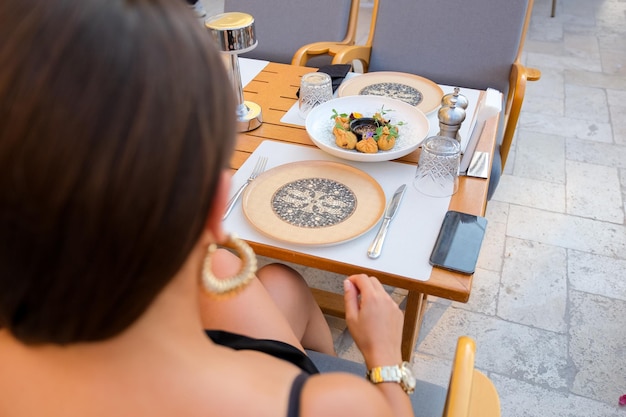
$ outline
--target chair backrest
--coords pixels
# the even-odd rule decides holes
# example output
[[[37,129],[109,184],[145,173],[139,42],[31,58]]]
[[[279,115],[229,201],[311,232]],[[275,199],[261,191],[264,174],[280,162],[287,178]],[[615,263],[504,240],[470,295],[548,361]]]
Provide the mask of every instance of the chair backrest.
[[[492,382],[483,374],[479,371],[474,369],[475,349],[475,342],[469,337],[463,336],[458,339],[456,351],[448,390],[443,413],[443,417],[500,417],[500,403],[498,394]]]
[[[521,51],[522,37],[525,30],[525,18],[529,0],[451,0],[443,1],[421,0],[380,0],[374,31],[370,39],[372,49],[368,71],[398,71],[411,73],[426,77],[440,84],[456,85],[477,89],[496,88],[506,96],[508,90],[511,67]]]
[[[258,41],[258,45],[254,50],[243,55],[244,57],[260,59],[284,63],[291,63],[292,57],[299,48],[306,44],[320,41],[341,42],[352,45],[356,36],[356,25],[358,18],[359,0],[293,0],[289,1],[277,0],[224,0],[224,12],[238,11],[251,14],[255,20],[255,30]],[[327,58],[316,63],[312,60],[312,65],[322,65],[330,62],[331,58]]]

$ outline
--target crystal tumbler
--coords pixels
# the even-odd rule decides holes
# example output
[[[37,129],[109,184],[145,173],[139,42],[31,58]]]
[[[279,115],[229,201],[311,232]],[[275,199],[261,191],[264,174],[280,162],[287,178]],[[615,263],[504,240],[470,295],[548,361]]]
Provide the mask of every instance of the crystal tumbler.
[[[452,138],[441,136],[434,136],[426,139],[422,145],[422,149],[415,177],[413,184],[417,190],[424,194],[435,197],[445,197],[453,195],[458,189],[458,176],[459,172],[461,151],[459,142]]]

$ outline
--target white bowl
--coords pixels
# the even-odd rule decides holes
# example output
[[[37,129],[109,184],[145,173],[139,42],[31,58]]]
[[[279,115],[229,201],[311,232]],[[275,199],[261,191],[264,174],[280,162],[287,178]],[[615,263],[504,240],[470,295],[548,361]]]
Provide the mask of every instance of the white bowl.
[[[400,100],[385,97],[365,95],[361,96],[350,96],[333,99],[313,108],[306,118],[306,129],[312,141],[322,150],[334,156],[351,161],[368,162],[387,161],[402,157],[416,150],[427,136],[430,128],[428,119],[421,110]],[[334,125],[333,110],[340,114],[344,113],[349,114],[355,112],[361,113],[365,117],[370,117],[383,108],[386,113],[384,117],[391,120],[391,124],[398,125],[401,121],[403,124],[398,127],[399,133],[395,145],[391,150],[368,154],[353,150],[346,150],[336,145],[334,136],[332,132]]]

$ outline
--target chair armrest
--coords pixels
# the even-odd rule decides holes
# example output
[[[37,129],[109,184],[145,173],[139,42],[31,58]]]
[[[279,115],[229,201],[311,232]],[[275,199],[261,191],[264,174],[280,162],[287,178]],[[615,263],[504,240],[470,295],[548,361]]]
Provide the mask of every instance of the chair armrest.
[[[292,58],[291,65],[305,66],[311,57],[321,55],[329,55],[334,57],[338,51],[345,47],[351,45],[343,42],[315,42],[303,46],[298,49]]]
[[[519,117],[525,94],[526,81],[536,81],[540,79],[541,75],[540,70],[533,68],[528,68],[516,61],[512,66],[509,82],[510,86],[506,103],[505,114],[505,127],[502,142],[500,146],[502,169],[503,171],[507,159]]]
[[[346,46],[338,49],[335,54],[333,59],[332,64],[351,64],[353,60],[357,60],[361,62],[363,66],[363,72],[368,72],[369,63],[371,52],[371,47],[367,46],[359,45],[355,45],[353,46]]]

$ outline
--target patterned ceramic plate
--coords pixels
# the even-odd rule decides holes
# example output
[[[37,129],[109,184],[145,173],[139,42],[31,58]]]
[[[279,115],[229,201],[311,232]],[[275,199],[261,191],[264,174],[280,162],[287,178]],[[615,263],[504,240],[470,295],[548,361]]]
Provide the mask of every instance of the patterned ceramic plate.
[[[381,71],[368,73],[353,77],[344,81],[337,90],[338,97],[358,95],[372,95],[383,96],[398,99],[418,108],[426,114],[433,112],[439,108],[443,95],[443,91],[436,83],[423,77],[406,73]]]
[[[250,223],[262,233],[278,240],[292,244],[324,246],[338,244],[355,238],[370,230],[380,220],[385,208],[385,195],[380,185],[370,176],[364,172],[348,165],[326,161],[306,161],[280,165],[261,174],[249,185],[243,196],[242,205],[244,214]]]

